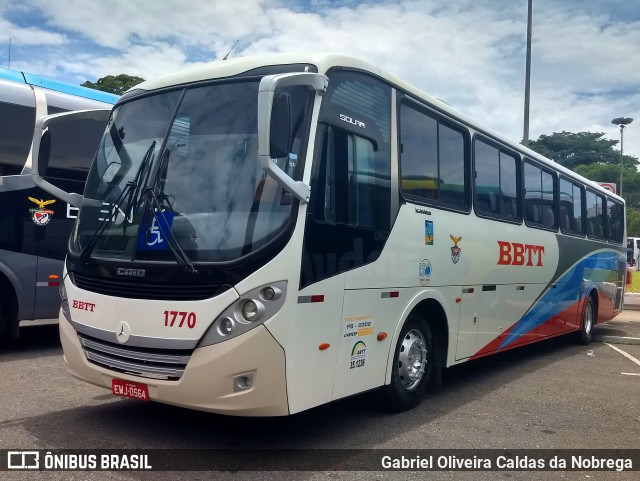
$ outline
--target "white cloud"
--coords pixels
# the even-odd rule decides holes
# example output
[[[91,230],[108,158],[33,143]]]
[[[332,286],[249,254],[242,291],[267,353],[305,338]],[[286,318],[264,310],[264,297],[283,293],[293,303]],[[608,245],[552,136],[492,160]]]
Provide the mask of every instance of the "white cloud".
[[[187,3],[177,0],[92,2],[27,0],[19,7],[0,0],[0,9],[31,9],[47,19],[45,24],[22,29],[4,19],[0,19],[0,32],[9,24],[17,35],[49,48],[50,58],[21,59],[20,64],[28,72],[30,64],[75,79],[94,79],[108,74],[127,73],[146,78],[224,55],[237,39],[241,40],[232,55],[279,51],[337,51],[363,57],[450,104],[455,108],[519,142],[522,135],[526,2],[483,0],[386,0],[364,3],[348,0],[313,0],[305,4],[274,0],[248,0]],[[624,16],[615,17],[614,3],[576,0],[535,0],[534,5],[533,62],[531,89],[531,138],[557,131],[598,130],[617,140],[620,132],[609,122],[614,117],[629,116],[637,119],[625,131],[625,152],[640,156],[640,17],[630,18],[630,8]],[[92,43],[102,48],[90,49]]]
[[[67,43],[68,39],[65,35],[57,33],[49,32],[45,30],[33,27],[19,27],[3,18],[0,18],[0,32],[2,32],[2,43],[11,41],[12,45],[35,45],[42,46],[61,45]]]
[[[171,38],[181,45],[185,46],[196,45],[202,47],[211,47],[222,39],[239,38],[251,35],[263,23],[261,19],[264,15],[263,1],[255,0],[200,2],[186,2],[182,0],[156,0],[152,2],[138,2],[127,0],[112,0],[108,2],[82,2],[81,7],[76,0],[58,0],[54,2],[39,0],[25,0],[25,4],[37,10],[46,16],[50,24],[62,29],[67,29],[81,34],[103,47],[125,50],[132,44],[149,42]]]
[[[184,52],[174,46],[163,43],[157,43],[152,45],[142,46],[133,46],[123,53],[119,55],[99,57],[92,57],[88,55],[79,56],[71,61],[65,60],[58,62],[59,67],[69,72],[82,76],[86,79],[98,78],[110,75],[124,73],[145,78],[150,78],[194,64],[188,61]]]

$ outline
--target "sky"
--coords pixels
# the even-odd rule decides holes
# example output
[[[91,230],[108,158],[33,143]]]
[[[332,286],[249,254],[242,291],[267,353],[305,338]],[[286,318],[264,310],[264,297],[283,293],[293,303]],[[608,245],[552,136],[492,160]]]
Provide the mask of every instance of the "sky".
[[[354,55],[375,64],[432,95],[445,100],[450,106],[519,143],[523,135],[527,0],[185,0],[20,0],[0,0],[0,65],[74,84],[122,73],[148,78],[222,58],[238,42],[229,57],[271,52],[328,51]],[[533,18],[530,125],[530,140],[557,132],[603,132],[608,139],[620,140],[620,131],[610,120],[621,116],[637,119],[624,130],[624,153],[640,158],[640,0],[533,0]]]

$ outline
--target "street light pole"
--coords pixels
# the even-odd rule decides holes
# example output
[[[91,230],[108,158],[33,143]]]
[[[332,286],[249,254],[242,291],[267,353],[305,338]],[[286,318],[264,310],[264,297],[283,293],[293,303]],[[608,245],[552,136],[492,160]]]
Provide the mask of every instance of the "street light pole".
[[[618,195],[622,196],[623,188],[622,183],[623,185],[623,157],[624,159],[623,150],[623,136],[624,128],[632,122],[634,118],[627,118],[621,117],[619,118],[614,118],[611,122],[615,125],[619,125],[620,129],[620,149],[621,153],[620,162],[620,182]]]
[[[531,65],[531,53],[532,31],[532,0],[528,0],[527,32],[526,56],[525,87],[524,113],[523,138],[522,145],[528,146],[529,140],[529,120],[530,98],[530,87]]]

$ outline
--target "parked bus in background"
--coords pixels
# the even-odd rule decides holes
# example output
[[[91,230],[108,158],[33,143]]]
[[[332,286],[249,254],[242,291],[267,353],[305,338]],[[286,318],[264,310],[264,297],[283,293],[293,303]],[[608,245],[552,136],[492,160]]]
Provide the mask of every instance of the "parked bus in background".
[[[69,235],[78,211],[36,186],[31,171],[31,147],[37,119],[49,115],[86,109],[111,108],[118,96],[82,87],[68,85],[18,71],[0,68],[0,335],[17,337],[19,321],[57,317],[60,305],[59,288]],[[49,168],[41,174],[53,184],[68,192],[82,192],[88,169],[107,122],[92,120],[71,120],[51,128],[56,140],[50,146]]]
[[[627,237],[627,263],[629,267],[632,267],[636,270],[640,270],[640,237]]]
[[[455,112],[452,108],[365,61],[333,54],[279,54],[222,61],[142,83],[118,99],[90,171],[82,200],[78,198],[79,216],[71,236],[63,281],[60,332],[67,369],[76,377],[111,390],[116,395],[235,415],[287,415],[368,390],[379,389],[391,409],[402,411],[417,405],[428,386],[438,384],[442,368],[570,332],[580,343],[589,343],[594,324],[610,319],[622,310],[625,274],[625,211],[623,199],[569,170]]]

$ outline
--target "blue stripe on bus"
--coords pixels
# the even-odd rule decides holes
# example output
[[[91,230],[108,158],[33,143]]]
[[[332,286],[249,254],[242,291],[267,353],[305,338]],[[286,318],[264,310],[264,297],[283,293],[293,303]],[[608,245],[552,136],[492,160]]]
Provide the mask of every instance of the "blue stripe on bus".
[[[3,79],[21,83],[26,83],[23,75],[21,72],[8,69],[0,67],[0,79]]]
[[[76,86],[63,83],[26,73],[24,75],[28,84],[64,93],[107,103],[114,104],[118,98],[117,95],[80,86]]]
[[[118,95],[85,87],[72,85],[52,80],[39,76],[3,68],[0,68],[0,78],[16,82],[28,84],[63,93],[107,103],[114,104],[119,97]]]
[[[567,284],[559,289],[550,288],[536,303],[516,324],[506,337],[498,349],[502,349],[515,342],[521,337],[568,309],[577,302],[581,301],[587,291],[579,292],[585,280],[596,282],[606,281],[611,272],[616,272],[618,254],[614,252],[599,252],[584,259],[577,264],[553,283],[556,284]]]

